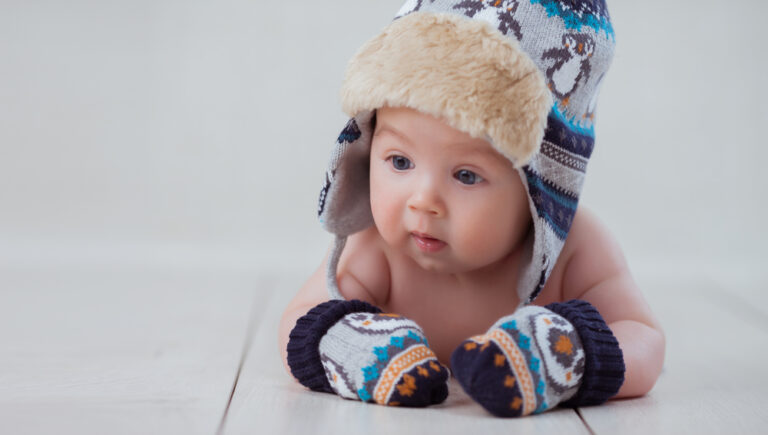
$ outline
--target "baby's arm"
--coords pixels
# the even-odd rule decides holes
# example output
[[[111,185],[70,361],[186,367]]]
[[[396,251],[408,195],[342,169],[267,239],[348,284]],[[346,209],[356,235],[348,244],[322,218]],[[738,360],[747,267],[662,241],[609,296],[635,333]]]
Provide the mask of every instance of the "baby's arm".
[[[595,306],[616,337],[622,350],[626,368],[625,380],[616,397],[632,397],[644,395],[653,387],[661,371],[665,352],[665,338],[660,326],[632,277],[622,251],[615,240],[595,216],[579,207],[563,252],[562,292],[563,300],[580,299],[585,300]]]
[[[438,361],[419,326],[411,320],[396,314],[382,313],[379,307],[386,303],[389,286],[389,268],[375,229],[369,229],[350,237],[340,259],[337,277],[339,289],[346,300],[328,300],[325,278],[325,266],[327,258],[286,309],[280,325],[280,341],[283,359],[291,375],[310,390],[334,393],[342,397],[387,405],[424,406],[441,402],[446,399],[448,371]]]

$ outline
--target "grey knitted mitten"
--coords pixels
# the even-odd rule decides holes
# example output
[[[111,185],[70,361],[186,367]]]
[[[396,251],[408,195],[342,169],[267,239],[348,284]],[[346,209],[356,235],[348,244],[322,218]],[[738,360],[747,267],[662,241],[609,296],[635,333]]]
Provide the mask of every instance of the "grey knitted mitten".
[[[288,346],[288,362],[294,376],[304,385],[313,390],[335,393],[344,398],[375,402],[382,405],[426,406],[443,402],[448,394],[447,386],[448,369],[439,363],[435,355],[428,345],[421,328],[413,321],[395,314],[384,314],[376,307],[361,301],[347,301],[333,300],[318,305],[298,320],[290,335]]]

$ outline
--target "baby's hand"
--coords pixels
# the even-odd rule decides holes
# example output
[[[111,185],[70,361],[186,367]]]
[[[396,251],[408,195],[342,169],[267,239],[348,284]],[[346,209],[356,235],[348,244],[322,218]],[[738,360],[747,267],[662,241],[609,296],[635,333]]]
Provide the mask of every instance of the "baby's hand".
[[[585,301],[573,300],[563,303],[553,303],[543,307],[530,305],[519,309],[514,313],[499,320],[482,336],[470,337],[452,353],[451,363],[456,377],[466,392],[490,412],[498,416],[515,417],[542,412],[559,404],[566,406],[587,406],[601,403],[616,394],[623,381],[625,369],[621,350],[616,339],[596,309]]]
[[[344,398],[375,402],[383,405],[426,406],[443,402],[447,396],[448,369],[439,363],[435,355],[428,345],[421,328],[413,321],[395,314],[383,314],[377,307],[358,300],[347,301],[333,300],[318,305],[298,320],[290,335],[288,346],[288,363],[294,376],[305,386],[316,391],[333,392]]]

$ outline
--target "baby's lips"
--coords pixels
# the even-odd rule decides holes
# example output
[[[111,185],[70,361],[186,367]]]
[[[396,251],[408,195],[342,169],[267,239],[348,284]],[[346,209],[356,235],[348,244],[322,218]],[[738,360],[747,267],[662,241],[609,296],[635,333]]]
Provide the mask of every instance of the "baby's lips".
[[[443,241],[430,235],[427,233],[423,233],[415,231],[410,233],[413,235],[424,239],[425,239],[436,242],[443,242]]]
[[[435,253],[443,249],[447,244],[443,241],[432,237],[425,233],[413,232],[411,235],[414,241],[420,250],[424,252],[431,253]]]

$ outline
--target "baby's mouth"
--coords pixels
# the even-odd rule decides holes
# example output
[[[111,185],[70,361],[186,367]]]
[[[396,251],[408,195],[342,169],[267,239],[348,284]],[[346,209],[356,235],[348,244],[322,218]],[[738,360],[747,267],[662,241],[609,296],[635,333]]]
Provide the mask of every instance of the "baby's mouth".
[[[435,252],[439,251],[444,248],[447,244],[443,241],[430,236],[430,235],[423,233],[415,232],[411,232],[411,236],[416,244],[418,248],[424,252]]]

